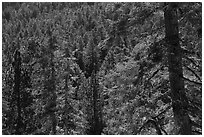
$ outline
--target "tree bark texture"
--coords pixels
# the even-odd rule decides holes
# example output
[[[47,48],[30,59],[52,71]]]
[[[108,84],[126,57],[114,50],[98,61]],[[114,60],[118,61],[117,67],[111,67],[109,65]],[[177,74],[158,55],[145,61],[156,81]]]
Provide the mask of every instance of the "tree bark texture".
[[[57,105],[56,101],[57,97],[55,90],[56,90],[55,83],[55,70],[54,66],[55,68],[53,60],[54,56],[52,52],[51,57],[51,79],[52,83],[51,81],[52,86],[51,84],[52,88],[52,91],[51,89],[52,95],[51,99],[53,99],[50,101],[53,101],[55,105],[55,109],[56,107],[56,103]],[[57,123],[57,119],[55,113],[55,111],[52,111],[52,113],[50,115],[52,122],[52,133],[55,135],[57,131],[56,129]]]
[[[21,102],[20,95],[21,97],[20,93],[21,95],[20,91],[21,77],[21,60],[20,53],[17,49],[14,54],[14,60],[13,65],[15,74],[14,72],[14,92],[17,96],[17,118],[16,133],[14,134],[18,135],[22,134],[21,131],[21,129],[23,125],[22,126],[21,110],[21,104],[20,100]]]
[[[46,70],[45,77],[46,78],[44,87],[45,89],[45,95],[43,96],[47,96],[46,100],[45,113],[47,113],[51,122],[51,134],[54,134],[54,136],[57,132],[56,128],[57,124],[57,120],[56,115],[55,113],[57,104],[56,101],[57,99],[55,82],[56,81],[55,76],[55,69],[54,58],[54,54],[52,50],[53,50],[54,46],[54,39],[52,36],[49,40],[49,49],[47,49],[51,51],[52,52],[48,53],[50,57],[49,64],[49,68],[50,69]]]
[[[169,75],[171,94],[173,111],[176,124],[178,127],[178,134],[187,135],[188,135],[192,134],[192,130],[190,122],[190,120],[187,109],[188,109],[188,102],[185,91],[184,86],[183,76],[182,61],[182,55],[181,48],[179,42],[179,31],[178,24],[177,7],[178,7],[177,3],[167,3],[165,7],[166,7],[164,13],[165,23],[165,27],[166,41],[168,49],[168,65]]]
[[[96,74],[97,73],[93,73],[91,77],[91,81],[92,93],[93,103],[92,101],[93,105],[93,124],[91,125],[93,130],[92,133],[94,135],[101,135],[102,131],[102,120],[100,116],[101,111],[102,109],[100,105],[99,87],[99,85]]]

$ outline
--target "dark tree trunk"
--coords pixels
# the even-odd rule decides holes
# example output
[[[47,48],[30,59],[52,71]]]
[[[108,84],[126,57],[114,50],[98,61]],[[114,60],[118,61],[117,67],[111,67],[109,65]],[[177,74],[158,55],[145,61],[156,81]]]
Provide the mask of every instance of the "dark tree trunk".
[[[89,121],[90,125],[89,134],[94,135],[101,135],[102,131],[102,119],[100,114],[101,114],[102,109],[100,104],[99,87],[99,83],[98,79],[97,74],[100,68],[100,64],[99,60],[101,59],[97,58],[97,54],[99,54],[97,50],[91,42],[90,54],[91,58],[91,67],[92,69],[90,77],[91,81],[90,80],[91,94],[91,102],[90,102],[92,106],[91,107],[92,113],[91,118],[87,118],[91,121]]]
[[[101,112],[102,109],[100,105],[100,101],[99,101],[100,99],[98,89],[99,91],[99,86],[96,74],[93,73],[91,79],[92,90],[93,94],[92,93],[93,97],[92,95],[93,101],[93,122],[92,126],[93,132],[90,134],[97,135],[101,135],[102,131],[102,124],[101,120],[102,121],[100,116]]]
[[[52,95],[51,99],[53,99],[50,101],[53,101],[55,108],[53,109],[56,109],[56,102],[57,96],[55,90],[56,90],[55,83],[55,68],[53,60],[54,58],[54,53],[51,53],[51,83],[50,83],[52,87],[51,92],[52,92],[51,96]],[[57,120],[55,113],[55,111],[52,111],[52,113],[50,113],[50,117],[52,121],[52,133],[55,135],[57,131],[56,132]]]
[[[45,110],[45,114],[48,115],[51,122],[51,128],[50,126],[48,135],[49,134],[51,129],[51,134],[56,134],[57,130],[56,131],[57,121],[56,115],[55,113],[57,109],[56,108],[57,103],[56,102],[57,99],[55,82],[56,81],[55,74],[54,54],[55,42],[55,40],[51,33],[50,35],[49,33],[50,37],[49,42],[49,46],[47,50],[49,51],[48,54],[50,56],[49,65],[49,69],[44,71],[46,72],[44,76],[46,77],[44,88],[45,88],[44,95],[45,97],[46,95],[46,104],[44,108]]]
[[[179,42],[179,33],[178,24],[177,7],[177,3],[168,3],[164,12],[165,24],[165,29],[168,51],[168,60],[169,76],[171,92],[172,104],[176,125],[179,127],[178,134],[188,135],[192,134],[192,131],[190,121],[187,110],[188,108],[188,101],[185,93],[183,77],[182,60],[182,55],[181,48]]]
[[[69,132],[70,129],[69,128],[69,123],[68,125],[69,119],[69,104],[67,92],[69,91],[68,85],[68,81],[69,75],[68,77],[69,74],[65,76],[65,114],[64,118],[65,116],[64,120],[65,128],[66,126],[65,132],[68,136]]]
[[[17,96],[17,118],[16,133],[14,133],[18,135],[22,134],[21,130],[22,126],[21,109],[20,94],[21,94],[20,92],[21,76],[21,60],[20,53],[17,49],[14,54],[14,60],[13,65],[15,74],[14,72],[14,92]]]

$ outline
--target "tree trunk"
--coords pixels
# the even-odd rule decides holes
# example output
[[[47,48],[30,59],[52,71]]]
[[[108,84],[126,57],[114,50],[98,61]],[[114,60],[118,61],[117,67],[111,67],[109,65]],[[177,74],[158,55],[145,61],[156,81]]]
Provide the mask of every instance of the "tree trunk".
[[[53,101],[55,108],[53,109],[56,109],[56,106],[57,102],[56,104],[57,97],[56,93],[55,89],[56,91],[55,82],[55,71],[53,59],[54,57],[53,52],[51,55],[51,83],[50,83],[52,87],[51,92],[52,92],[51,96],[52,95],[51,99],[53,99],[50,101]],[[52,121],[52,132],[55,136],[57,131],[56,129],[57,123],[57,119],[55,113],[55,111],[52,111],[52,113],[50,113],[50,117]]]
[[[54,56],[55,40],[54,36],[51,35],[53,34],[49,34],[50,36],[48,43],[49,43],[48,47],[47,52],[50,57],[49,63],[50,61],[48,68],[50,68],[46,70],[45,77],[46,78],[44,88],[45,88],[46,104],[45,109],[45,113],[47,113],[51,122],[51,129],[48,130],[51,130],[51,134],[54,134],[54,136],[57,132],[56,125],[57,127],[57,120],[55,112],[56,112],[57,108],[56,109],[57,103],[57,98],[55,82],[56,81],[55,72]]]
[[[65,134],[68,135],[69,133],[69,127],[68,123],[69,119],[69,110],[68,112],[69,106],[68,97],[67,93],[68,94],[67,92],[69,91],[68,85],[68,81],[69,75],[68,77],[69,74],[65,76],[65,117],[64,115],[65,119],[64,117],[65,130]]]
[[[93,96],[92,99],[93,97],[93,121],[94,119],[92,127],[93,129],[93,133],[91,134],[96,135],[101,135],[102,129],[102,125],[100,116],[101,110],[102,109],[100,105],[99,106],[100,101],[98,100],[100,100],[98,90],[99,90],[99,86],[98,81],[96,77],[97,77],[96,74],[97,76],[96,72],[95,74],[93,73],[91,77],[92,80],[91,81]]]
[[[97,54],[99,54],[98,52],[92,43],[91,41],[90,53],[91,59],[90,64],[91,62],[91,68],[93,68],[93,70],[91,72],[90,82],[91,92],[91,100],[90,104],[92,105],[91,108],[93,113],[89,119],[90,121],[89,120],[90,125],[89,134],[94,135],[101,135],[102,131],[102,119],[100,114],[101,114],[102,109],[100,104],[99,87],[99,83],[98,79],[97,74],[100,68],[99,63],[98,61],[101,59],[97,58]]]
[[[17,50],[16,49],[14,56],[14,60],[13,65],[15,74],[14,72],[14,93],[16,93],[17,97],[17,118],[16,133],[14,133],[18,135],[22,134],[21,131],[22,124],[21,111],[20,95],[21,94],[20,91],[21,75],[21,61],[20,52]]]
[[[178,21],[177,10],[178,4],[176,3],[168,3],[164,12],[165,23],[165,27],[166,39],[168,50],[168,62],[169,76],[171,92],[172,104],[175,121],[175,122],[178,127],[178,134],[187,135],[193,134],[192,133],[192,131],[190,121],[187,110],[188,108],[188,101],[185,93],[183,77],[182,60],[182,55],[181,48],[179,42],[179,36]]]

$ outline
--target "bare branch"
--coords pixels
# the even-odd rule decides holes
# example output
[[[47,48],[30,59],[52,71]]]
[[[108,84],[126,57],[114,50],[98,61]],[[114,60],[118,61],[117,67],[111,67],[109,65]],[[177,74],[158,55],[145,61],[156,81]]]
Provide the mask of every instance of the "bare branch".
[[[168,134],[162,127],[161,130],[166,134],[164,135],[168,135]]]
[[[200,125],[195,122],[191,120],[192,127],[193,126],[199,128],[201,128],[202,130],[202,125]]]
[[[149,124],[153,124],[154,125],[158,135],[162,135],[161,129],[160,128],[158,124],[155,120],[151,119],[148,120],[148,121],[144,123],[142,127],[138,130],[138,133],[141,132],[142,129]]]
[[[196,72],[189,67],[184,64],[184,68],[185,67],[194,74],[199,81],[202,82],[201,78],[200,78]]]
[[[185,57],[183,58],[189,61],[195,65],[197,67],[201,67],[199,65],[195,63],[195,61],[191,58],[188,57],[184,55],[183,57]]]
[[[194,11],[198,9],[193,9],[189,11],[180,19],[179,20],[178,22],[180,23],[187,17],[191,14],[191,13],[196,12]]]
[[[194,104],[199,107],[201,108],[202,106],[202,102],[199,102],[192,99],[188,99],[190,103]]]
[[[189,78],[182,77],[183,79],[189,82],[193,83],[197,85],[202,86],[202,83],[188,79]]]
[[[195,130],[192,131],[192,132],[202,135],[202,132]]]
[[[161,112],[156,116],[152,118],[154,119],[158,117],[163,114],[173,106],[170,105],[168,106]]]
[[[156,75],[164,66],[162,66],[154,72],[150,78],[148,78],[148,81]]]

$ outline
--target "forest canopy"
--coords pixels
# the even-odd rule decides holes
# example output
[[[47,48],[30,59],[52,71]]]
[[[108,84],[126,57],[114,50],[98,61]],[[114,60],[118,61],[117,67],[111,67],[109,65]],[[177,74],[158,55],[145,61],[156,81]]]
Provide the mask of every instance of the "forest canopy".
[[[202,3],[194,2],[180,3],[134,2],[2,2],[2,135],[9,135],[179,135],[197,135],[202,134]]]

